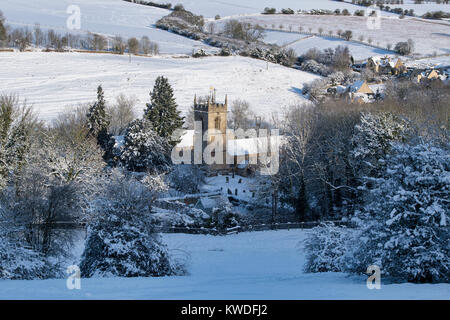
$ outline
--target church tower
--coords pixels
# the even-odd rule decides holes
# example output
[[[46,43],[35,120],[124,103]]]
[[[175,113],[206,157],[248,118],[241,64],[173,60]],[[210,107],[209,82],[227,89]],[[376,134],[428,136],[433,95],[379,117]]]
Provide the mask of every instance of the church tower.
[[[202,123],[202,137],[204,137],[206,131],[208,131],[207,140],[202,142],[202,153],[208,145],[220,136],[222,138],[223,148],[223,154],[212,155],[223,159],[224,168],[225,168],[226,158],[227,136],[226,137],[227,123],[228,100],[226,95],[224,103],[218,103],[216,100],[216,90],[212,88],[206,101],[197,101],[196,95],[194,98],[194,120]]]

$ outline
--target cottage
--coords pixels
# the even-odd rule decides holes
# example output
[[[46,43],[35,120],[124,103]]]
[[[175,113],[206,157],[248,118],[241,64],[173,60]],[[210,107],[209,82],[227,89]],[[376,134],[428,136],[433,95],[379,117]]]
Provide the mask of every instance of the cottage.
[[[369,57],[367,64],[367,67],[375,73],[378,74],[386,74],[399,75],[407,71],[406,67],[400,58],[395,64],[390,57],[386,56],[383,57],[379,56]]]

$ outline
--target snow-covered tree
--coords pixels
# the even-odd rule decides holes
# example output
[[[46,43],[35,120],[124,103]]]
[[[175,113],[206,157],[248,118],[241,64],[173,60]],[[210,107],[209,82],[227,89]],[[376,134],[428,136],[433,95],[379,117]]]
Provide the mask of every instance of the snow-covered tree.
[[[348,229],[336,226],[331,223],[325,223],[312,229],[304,242],[304,245],[306,253],[306,258],[305,271],[314,273],[319,272],[342,272],[345,264],[346,253],[348,253],[351,236],[351,231]]]
[[[378,265],[385,275],[404,280],[416,282],[449,282],[450,251],[449,240],[450,230],[448,225],[450,208],[448,197],[450,186],[450,165],[448,151],[425,144],[414,145],[396,144],[386,159],[386,168],[380,177],[371,179],[374,185],[369,194],[362,221],[361,243],[355,254],[355,271],[362,272],[370,265]]]
[[[175,190],[186,193],[195,193],[199,192],[200,185],[204,182],[205,178],[205,174],[199,166],[193,165],[186,165],[180,164],[175,166],[173,170],[169,176],[170,183]]]
[[[140,277],[163,276],[184,273],[183,267],[171,259],[167,247],[163,244],[159,235],[155,233],[151,216],[151,206],[154,199],[154,194],[160,186],[156,186],[156,190],[139,182],[134,177],[125,177],[120,171],[116,170],[112,173],[111,181],[106,187],[102,196],[92,204],[92,220],[89,226],[86,244],[80,266],[82,277],[104,276]]]
[[[171,147],[165,138],[160,137],[153,129],[151,122],[146,119],[137,119],[130,124],[126,132],[124,139],[124,144],[121,149],[120,159],[124,165],[128,170],[141,172],[146,171],[164,171],[168,169],[170,164],[170,157]]]
[[[12,242],[11,240],[4,236],[0,235],[0,279],[21,280],[46,279],[52,276],[52,274],[50,265],[40,253],[24,247],[23,243]]]
[[[36,119],[31,108],[25,105],[23,107],[19,106],[19,99],[15,96],[2,95],[0,98],[0,190],[6,186],[12,175],[17,176],[24,164],[25,158],[29,151],[31,144],[31,133],[36,125]]]
[[[153,90],[150,94],[151,98],[151,102],[149,103],[144,111],[144,117],[150,121],[158,135],[170,139],[170,138],[175,130],[182,127],[183,123],[183,119],[180,115],[180,111],[177,109],[177,105],[174,97],[173,90],[169,83],[167,77],[159,76],[156,80]]]
[[[106,104],[104,98],[104,93],[101,85],[99,85],[97,89],[97,101],[89,108],[87,116],[88,120],[88,127],[91,135],[97,138],[99,144],[102,148],[106,148],[109,140],[108,132],[107,131],[110,123],[110,119],[106,112]]]
[[[360,119],[360,123],[355,126],[355,132],[352,138],[352,143],[354,147],[352,154],[355,158],[360,158],[366,160],[377,160],[387,154],[391,147],[391,143],[394,141],[398,141],[402,142],[406,139],[409,127],[407,122],[391,113],[384,112],[378,113],[362,112]]]

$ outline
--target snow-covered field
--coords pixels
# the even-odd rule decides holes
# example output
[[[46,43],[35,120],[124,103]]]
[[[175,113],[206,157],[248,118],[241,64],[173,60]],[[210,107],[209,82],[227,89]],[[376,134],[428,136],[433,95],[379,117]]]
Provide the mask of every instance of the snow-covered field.
[[[151,41],[156,41],[160,46],[161,53],[182,54],[190,54],[194,48],[210,48],[200,42],[189,39],[154,27],[154,23],[159,19],[169,14],[169,10],[135,4],[119,0],[40,0],[36,1],[22,0],[0,0],[0,7],[6,18],[6,22],[14,27],[27,27],[32,29],[37,22],[44,29],[53,29],[61,33],[82,33],[93,32],[112,36],[119,35],[125,37],[135,37],[139,38],[145,35],[149,37]],[[67,10],[70,5],[79,6],[81,15],[81,30],[68,30],[67,21],[70,15]]]
[[[422,15],[426,13],[427,12],[435,11],[439,11],[450,12],[450,5],[442,3],[443,2],[442,0],[439,4],[435,2],[426,1],[423,3],[419,4],[413,3],[416,1],[414,0],[404,0],[402,4],[389,4],[389,7],[393,9],[394,8],[401,8],[409,10],[413,9],[415,14],[418,15]],[[351,0],[346,0],[346,2],[350,2],[351,4]]]
[[[305,53],[311,48],[317,48],[322,50],[328,48],[335,48],[338,46],[347,46],[355,60],[363,60],[369,57],[379,55],[392,55],[394,52],[368,46],[360,43],[346,41],[341,39],[323,36],[324,37],[317,36],[314,36],[301,40],[287,46],[289,48],[293,48],[298,55],[301,55]]]
[[[181,3],[186,9],[198,14],[202,14],[206,17],[213,17],[218,14],[222,16],[242,15],[263,12],[265,7],[274,7],[279,11],[283,8],[291,8],[296,11],[300,9],[304,10],[319,9],[327,9],[331,10],[340,9],[347,9],[351,12],[360,8],[352,4],[328,0],[245,0],[178,0],[173,3]],[[166,0],[155,0],[155,2],[162,3],[166,3]]]
[[[284,107],[294,104],[307,102],[300,92],[304,84],[317,78],[319,76],[254,59],[234,56],[230,57],[209,57],[200,59],[188,58],[154,57],[132,57],[130,63],[127,55],[122,56],[106,54],[29,52],[31,53],[0,53],[0,64],[2,68],[0,72],[1,91],[5,93],[17,94],[35,107],[41,119],[50,120],[65,109],[95,100],[97,85],[102,84],[107,101],[112,103],[119,94],[134,95],[139,99],[136,111],[141,113],[149,99],[149,93],[157,76],[162,75],[168,78],[174,89],[175,96],[181,110],[186,112],[193,102],[194,95],[200,96],[207,95],[211,86],[217,89],[218,100],[224,100],[227,93],[229,101],[240,99],[248,100],[254,113],[264,116],[269,116],[274,112],[278,112]]]
[[[189,253],[189,267],[190,275],[182,277],[142,278],[111,278],[81,279],[81,290],[67,290],[65,279],[24,281],[0,280],[0,299],[450,299],[450,284],[387,284],[382,281],[381,290],[369,290],[366,286],[366,276],[350,276],[338,273],[305,274],[302,270],[305,260],[305,255],[299,243],[305,236],[307,231],[299,230],[244,233],[227,236],[217,236],[174,234],[164,234],[163,238],[174,254],[184,255]]]
[[[412,60],[406,61],[405,64],[409,67],[425,68],[430,67],[439,67],[450,66],[450,55],[446,55],[444,56],[434,57],[422,59]]]
[[[271,27],[273,24],[277,28],[282,24],[284,30],[289,30],[298,31],[301,26],[305,32],[310,30],[316,34],[321,27],[323,30],[323,34],[327,36],[330,29],[335,36],[338,30],[352,30],[353,34],[353,39],[359,40],[359,36],[363,36],[366,42],[370,37],[374,45],[378,45],[385,47],[390,43],[393,48],[398,41],[405,41],[409,38],[413,39],[415,43],[415,53],[422,54],[432,54],[435,52],[439,54],[449,53],[450,43],[450,23],[442,21],[434,21],[430,20],[392,17],[385,17],[381,19],[381,29],[368,29],[366,17],[348,16],[323,16],[294,14],[296,15],[256,15],[244,17],[240,17],[239,20],[263,26]],[[321,49],[332,47],[335,40],[324,38],[320,48]],[[309,44],[299,41],[296,45],[300,47],[303,43],[305,49],[309,48]],[[367,50],[379,50],[377,49],[362,45]],[[219,20],[217,23],[219,28],[224,23]],[[350,47],[353,44],[347,42]]]

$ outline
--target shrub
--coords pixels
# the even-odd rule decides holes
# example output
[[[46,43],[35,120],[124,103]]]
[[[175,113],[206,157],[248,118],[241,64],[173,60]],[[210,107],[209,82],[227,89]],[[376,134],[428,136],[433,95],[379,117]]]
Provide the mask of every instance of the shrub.
[[[306,258],[305,271],[314,273],[319,272],[340,272],[344,271],[345,259],[351,237],[350,238],[351,233],[348,229],[336,226],[332,223],[325,223],[315,228],[313,228],[304,242],[306,254]]]

